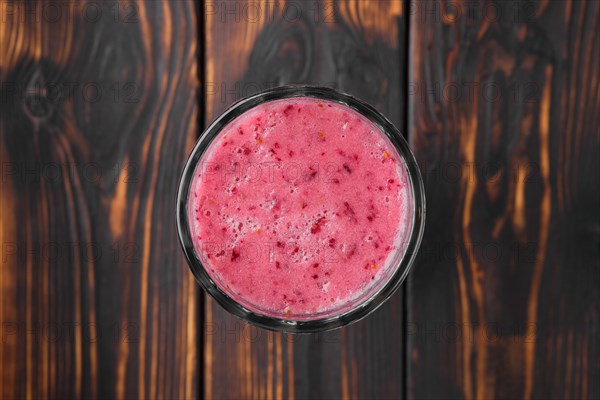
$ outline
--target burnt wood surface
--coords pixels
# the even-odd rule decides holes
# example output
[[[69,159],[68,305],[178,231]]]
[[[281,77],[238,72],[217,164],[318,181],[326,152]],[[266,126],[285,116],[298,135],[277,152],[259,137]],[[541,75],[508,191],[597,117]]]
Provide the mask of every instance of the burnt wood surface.
[[[437,18],[427,13],[440,3],[423,1],[411,12],[410,67],[410,139],[425,178],[428,223],[419,258],[408,281],[408,392],[410,398],[543,399],[600,398],[600,320],[600,161],[599,100],[600,42],[598,34],[600,2],[560,1],[483,3],[469,12],[464,8],[453,15],[440,11]]]
[[[406,11],[402,2],[356,1],[343,2],[256,2],[258,13],[250,14],[243,2],[208,4],[205,10],[206,48],[206,122],[210,121],[235,100],[260,90],[279,85],[294,83],[330,86],[359,97],[375,106],[401,128],[404,123],[404,101],[402,95],[406,62],[402,48],[406,39]],[[206,321],[204,340],[204,394],[206,398],[398,398],[404,396],[404,294],[402,288],[388,302],[368,318],[352,326],[327,333],[308,336],[289,336],[253,328],[231,316],[212,301],[208,301],[205,310]]]
[[[2,342],[0,346],[0,397],[4,399],[43,398],[193,398],[199,396],[198,361],[198,286],[188,272],[180,250],[173,216],[175,187],[183,164],[197,133],[198,51],[196,6],[190,2],[93,3],[89,8],[83,2],[55,3],[51,9],[46,2],[29,3],[2,2],[0,24],[0,80],[2,96],[0,106],[0,152],[2,171],[0,206],[2,261],[0,272],[0,320],[2,324]]]
[[[35,398],[384,399],[512,399],[600,399],[600,119],[599,1],[436,1],[378,0],[261,1],[0,2],[0,399]],[[263,89],[289,83],[324,85],[355,95],[376,107],[406,135],[422,170],[427,196],[427,221],[423,245],[409,278],[392,298],[372,315],[349,327],[317,335],[284,335],[255,328],[233,317],[204,294],[187,269],[180,250],[174,222],[176,184],[188,153],[203,128],[236,100]]]

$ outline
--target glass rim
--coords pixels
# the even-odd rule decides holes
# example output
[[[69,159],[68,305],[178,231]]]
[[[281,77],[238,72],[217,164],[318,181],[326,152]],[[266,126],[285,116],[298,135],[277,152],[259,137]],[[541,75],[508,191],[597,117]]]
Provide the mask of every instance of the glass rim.
[[[422,239],[425,223],[425,195],[423,181],[414,156],[402,134],[388,119],[370,105],[350,95],[330,88],[306,85],[286,85],[265,90],[239,100],[232,104],[205,129],[198,139],[186,162],[179,181],[176,203],[176,220],[179,239],[189,268],[204,290],[226,310],[232,314],[252,324],[266,329],[290,333],[314,333],[338,328],[361,320],[385,303],[404,281],[412,266]],[[391,275],[385,283],[367,299],[341,314],[323,318],[302,320],[284,319],[262,314],[251,310],[241,304],[220,288],[206,270],[197,254],[192,239],[188,216],[188,206],[189,196],[196,168],[201,159],[221,130],[247,111],[266,102],[295,97],[308,97],[336,102],[351,108],[379,127],[390,141],[404,162],[410,184],[413,205],[412,226],[408,234],[402,257],[393,266]]]

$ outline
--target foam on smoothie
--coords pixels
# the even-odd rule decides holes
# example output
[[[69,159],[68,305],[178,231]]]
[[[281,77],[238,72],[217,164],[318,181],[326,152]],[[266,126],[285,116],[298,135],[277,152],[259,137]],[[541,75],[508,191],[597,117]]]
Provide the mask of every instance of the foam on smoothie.
[[[263,103],[240,116],[224,128],[211,144],[195,171],[189,199],[189,219],[195,249],[208,273],[221,289],[253,311],[269,315],[304,316],[339,309],[368,292],[390,276],[393,256],[403,249],[412,221],[412,197],[405,164],[380,128],[352,109],[342,104],[306,97],[299,97]]]

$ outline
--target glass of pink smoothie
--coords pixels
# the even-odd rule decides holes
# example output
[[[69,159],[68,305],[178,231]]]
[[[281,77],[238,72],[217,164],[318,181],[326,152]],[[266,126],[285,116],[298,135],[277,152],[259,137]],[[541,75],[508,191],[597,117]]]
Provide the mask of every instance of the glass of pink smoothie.
[[[228,311],[252,323],[269,329],[300,333],[333,329],[363,318],[389,298],[405,278],[415,257],[424,230],[425,204],[422,180],[414,157],[402,136],[388,120],[368,104],[328,88],[304,86],[286,86],[265,91],[237,102],[214,121],[200,137],[184,169],[178,191],[177,220],[180,239],[191,270],[207,292]]]

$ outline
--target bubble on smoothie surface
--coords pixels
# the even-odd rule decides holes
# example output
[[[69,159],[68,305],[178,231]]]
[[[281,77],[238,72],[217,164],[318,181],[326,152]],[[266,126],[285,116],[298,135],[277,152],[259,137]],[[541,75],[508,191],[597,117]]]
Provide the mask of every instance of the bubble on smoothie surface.
[[[403,245],[411,219],[410,188],[404,163],[393,146],[377,126],[355,111],[341,104],[312,98],[303,97],[265,102],[240,116],[224,128],[210,146],[196,169],[189,200],[190,224],[194,245],[208,273],[221,288],[258,312],[280,315],[307,315],[336,309],[361,296],[389,272],[391,258]]]

